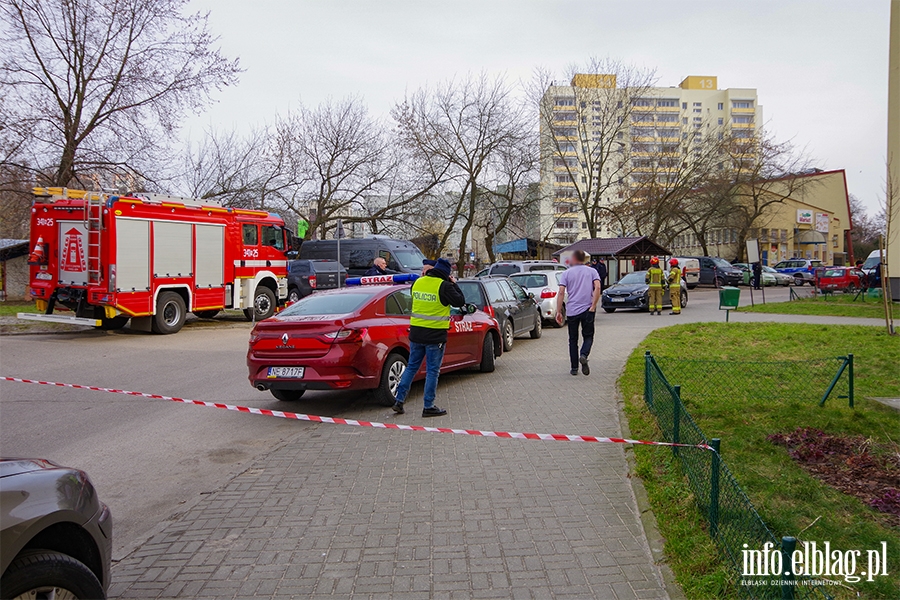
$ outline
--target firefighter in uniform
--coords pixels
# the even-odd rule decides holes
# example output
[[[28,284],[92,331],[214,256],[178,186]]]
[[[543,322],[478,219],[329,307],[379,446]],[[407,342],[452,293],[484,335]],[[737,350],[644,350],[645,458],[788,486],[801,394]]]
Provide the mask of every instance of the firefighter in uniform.
[[[657,315],[661,315],[663,291],[663,287],[665,283],[665,276],[664,272],[659,265],[659,258],[654,256],[650,260],[650,267],[647,271],[645,277],[645,283],[649,284],[649,311],[652,316],[655,310]]]
[[[463,292],[451,278],[451,264],[443,258],[434,261],[428,261],[423,264],[432,267],[413,283],[411,290],[412,304],[409,335],[410,349],[408,363],[398,385],[395,403],[392,408],[398,414],[404,413],[404,402],[412,383],[424,360],[426,364],[423,417],[446,416],[447,411],[434,405],[440,369],[450,326],[450,306],[465,307],[465,298]]]
[[[677,315],[681,314],[681,305],[680,290],[682,274],[678,261],[675,257],[669,260],[670,269],[668,277],[668,281],[672,306],[672,311],[668,314],[673,315]]]

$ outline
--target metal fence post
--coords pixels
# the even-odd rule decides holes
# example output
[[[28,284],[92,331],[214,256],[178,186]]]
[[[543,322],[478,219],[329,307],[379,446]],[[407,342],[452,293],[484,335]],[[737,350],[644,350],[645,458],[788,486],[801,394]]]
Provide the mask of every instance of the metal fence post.
[[[672,387],[674,392],[673,415],[673,423],[672,442],[676,444],[680,443],[680,428],[681,406],[681,385],[676,385]],[[676,445],[673,449],[673,455],[678,456],[679,449]]]
[[[849,367],[849,387],[848,391],[849,399],[849,407],[852,408],[854,407],[854,356],[851,352],[849,355],[848,353]]]
[[[651,379],[651,353],[648,349],[645,353],[645,373],[644,390],[645,402],[653,410],[652,386]]]
[[[849,362],[849,358],[845,356],[837,357],[843,361],[841,365],[821,400],[818,406],[824,406],[825,402],[837,384],[840,378],[847,366]]]
[[[720,456],[720,446],[721,440],[718,438],[714,438],[709,441],[713,451],[711,462],[712,464],[710,498],[709,513],[710,531],[711,537],[716,538],[718,534],[719,500]]]
[[[795,596],[795,575],[793,572],[791,557],[796,547],[797,542],[796,538],[789,536],[782,536],[782,562],[783,572],[774,574],[777,576],[782,576],[781,595],[782,600],[793,600]]]

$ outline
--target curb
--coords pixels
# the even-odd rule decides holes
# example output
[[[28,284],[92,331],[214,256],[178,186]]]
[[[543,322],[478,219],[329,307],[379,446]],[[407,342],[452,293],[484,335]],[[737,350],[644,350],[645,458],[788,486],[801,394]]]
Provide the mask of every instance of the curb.
[[[627,476],[632,488],[639,512],[639,516],[650,551],[653,560],[660,572],[666,592],[671,600],[686,600],[686,596],[677,581],[673,572],[669,566],[664,551],[665,539],[660,533],[656,518],[651,508],[646,490],[640,478],[635,475],[636,465],[633,448],[626,447],[624,452],[628,470]],[[622,436],[630,438],[631,434],[624,408],[624,401],[617,385],[616,394],[616,402]]]

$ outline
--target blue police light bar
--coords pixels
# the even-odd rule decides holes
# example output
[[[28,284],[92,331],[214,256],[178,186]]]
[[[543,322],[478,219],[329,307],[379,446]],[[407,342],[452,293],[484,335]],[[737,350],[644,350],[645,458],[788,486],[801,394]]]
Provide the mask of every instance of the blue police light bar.
[[[419,274],[406,273],[401,274],[368,276],[347,278],[345,282],[345,286],[372,285],[390,285],[395,284],[410,283],[419,278]]]

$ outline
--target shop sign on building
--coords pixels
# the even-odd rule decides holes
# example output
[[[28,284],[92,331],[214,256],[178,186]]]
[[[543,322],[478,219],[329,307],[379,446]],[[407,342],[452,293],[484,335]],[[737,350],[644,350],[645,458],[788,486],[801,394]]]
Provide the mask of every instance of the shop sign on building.
[[[816,213],[816,220],[815,227],[816,231],[823,233],[828,233],[829,229],[829,223],[830,221],[828,213]]]
[[[797,224],[813,224],[813,211],[806,209],[797,209]]]

